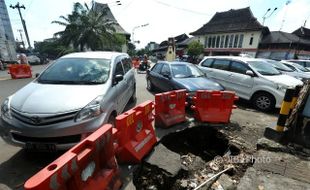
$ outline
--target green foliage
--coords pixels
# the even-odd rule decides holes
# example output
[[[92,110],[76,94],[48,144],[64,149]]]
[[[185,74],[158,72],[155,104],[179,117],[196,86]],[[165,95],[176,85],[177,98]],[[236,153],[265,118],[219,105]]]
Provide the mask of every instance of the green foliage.
[[[58,32],[53,35],[59,36],[64,46],[68,47],[73,46],[74,49],[78,49],[82,51],[86,49],[97,50],[113,50],[117,51],[121,50],[121,44],[124,44],[126,42],[126,38],[122,35],[116,33],[115,35],[114,22],[106,18],[108,8],[101,11],[97,11],[90,9],[86,3],[83,5],[77,2],[78,3],[74,3],[73,10],[71,14],[67,15],[67,17],[63,16],[59,16],[62,21],[55,21],[51,22],[64,26],[66,30]]]
[[[34,51],[39,53],[40,55],[44,55],[47,57],[52,58],[54,59],[66,54],[71,53],[75,51],[75,49],[65,46],[60,42],[61,41],[56,40],[54,41],[48,42],[50,41],[39,42],[35,44],[35,48]]]
[[[204,49],[202,44],[197,41],[194,41],[190,43],[187,49],[188,53],[188,55],[192,56],[195,59],[197,59],[200,54],[202,54]]]
[[[136,47],[133,43],[129,42],[127,43],[128,51],[127,53],[131,56],[135,56],[136,54],[136,49],[135,51]]]

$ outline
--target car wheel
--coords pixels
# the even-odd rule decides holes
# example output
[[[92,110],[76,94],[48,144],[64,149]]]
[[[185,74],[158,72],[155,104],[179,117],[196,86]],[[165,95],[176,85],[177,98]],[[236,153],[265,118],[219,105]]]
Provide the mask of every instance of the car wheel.
[[[271,94],[263,92],[260,93],[256,94],[255,94],[253,98],[253,104],[258,110],[265,111],[269,111],[273,109],[274,109],[275,105],[275,99]]]
[[[154,87],[149,78],[147,80],[147,90],[152,91],[154,90]]]

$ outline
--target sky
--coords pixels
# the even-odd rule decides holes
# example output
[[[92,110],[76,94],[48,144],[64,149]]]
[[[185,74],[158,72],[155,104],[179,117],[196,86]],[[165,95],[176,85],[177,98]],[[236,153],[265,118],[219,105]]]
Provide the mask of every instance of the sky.
[[[264,15],[269,7],[271,10],[266,15],[265,24],[272,31],[278,31],[291,32],[304,25],[307,19],[305,27],[310,28],[310,0],[215,0],[120,0],[121,5],[116,5],[115,0],[96,0],[96,2],[108,4],[118,22],[127,32],[132,34],[134,29],[134,40],[141,42],[135,44],[137,48],[142,48],[151,41],[159,43],[167,39],[184,33],[188,34],[198,29],[208,22],[216,12],[221,12],[241,8],[250,7],[255,17],[262,23]],[[71,12],[73,7],[73,3],[76,2],[91,4],[91,0],[5,0],[11,21],[15,39],[21,40],[20,34],[18,30],[23,29],[17,9],[13,9],[9,8],[10,4],[14,5],[18,2],[27,8],[21,10],[26,24],[32,46],[34,41],[41,41],[44,39],[53,37],[54,33],[64,30],[64,27],[56,24],[51,24],[52,21],[58,20],[61,15],[65,16]],[[269,15],[275,7],[277,9],[269,18]],[[147,24],[147,26],[137,28],[135,27]],[[22,33],[25,43],[26,39],[24,33]]]

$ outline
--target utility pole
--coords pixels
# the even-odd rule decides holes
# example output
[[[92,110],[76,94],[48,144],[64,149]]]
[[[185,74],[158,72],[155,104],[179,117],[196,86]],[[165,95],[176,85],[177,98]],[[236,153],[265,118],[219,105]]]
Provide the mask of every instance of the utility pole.
[[[25,46],[22,34],[23,30],[20,29],[16,30],[20,33],[21,43],[22,41],[23,48],[25,48]]]
[[[14,9],[17,8],[19,13],[20,17],[23,27],[27,41],[28,45],[29,50],[30,49],[32,48],[30,42],[27,30],[25,21],[22,16],[20,9],[25,9],[25,6],[23,5],[20,6],[19,2],[16,2],[18,3],[14,6],[10,5],[10,8]]]

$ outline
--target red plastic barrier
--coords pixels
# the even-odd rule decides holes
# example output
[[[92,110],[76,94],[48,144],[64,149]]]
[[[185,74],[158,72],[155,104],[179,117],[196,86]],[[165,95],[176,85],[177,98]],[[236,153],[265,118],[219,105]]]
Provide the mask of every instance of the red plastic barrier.
[[[30,65],[26,64],[12,64],[9,68],[9,74],[10,74],[12,79],[26,78],[30,78],[32,77],[32,73]]]
[[[194,116],[197,120],[202,122],[217,123],[228,123],[231,115],[232,109],[233,109],[237,108],[234,105],[234,101],[238,99],[234,92],[226,91],[216,91],[200,90],[196,92],[196,96],[193,99],[194,105],[190,107],[195,111]]]
[[[141,162],[142,158],[151,151],[153,147],[157,141],[154,129],[152,125],[152,122],[154,119],[152,111],[153,111],[153,101],[147,101],[134,108],[116,117],[116,123],[117,133],[116,131],[117,141],[116,154],[119,162],[128,163],[137,163]]]
[[[185,116],[186,96],[186,90],[177,90],[168,92],[162,93],[160,93],[155,95],[155,125],[158,126],[166,128],[178,123],[184,122],[186,120]]]
[[[108,125],[104,125],[81,142],[61,156],[56,160],[33,176],[25,183],[24,188],[26,190],[76,190],[95,190],[99,189],[108,190],[115,190],[120,188],[121,184],[118,167],[115,157],[113,142],[112,125],[106,124]]]

